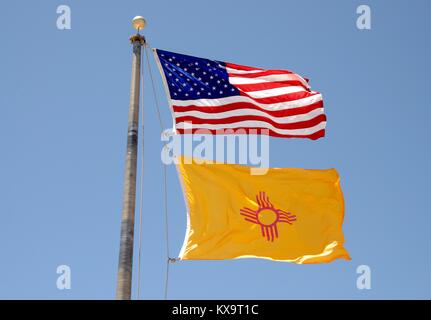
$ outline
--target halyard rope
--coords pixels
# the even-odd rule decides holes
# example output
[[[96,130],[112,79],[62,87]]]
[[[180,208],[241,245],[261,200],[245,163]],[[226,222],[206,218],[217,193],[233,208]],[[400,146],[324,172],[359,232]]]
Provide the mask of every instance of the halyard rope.
[[[163,171],[163,182],[164,204],[165,226],[166,255],[166,271],[165,278],[164,299],[166,300],[168,295],[169,279],[169,264],[177,259],[170,258],[169,237],[168,203],[167,182],[167,170],[166,165],[162,163]],[[154,82],[151,65],[149,59],[150,54],[147,52],[151,49],[147,43],[144,46],[144,54],[146,57],[147,65],[150,77],[155,107],[156,107],[156,112],[160,127],[161,133],[163,133],[165,127],[164,126],[158,101],[158,97],[156,92]],[[143,195],[143,153],[142,151],[141,172],[140,218],[139,235],[138,273],[138,282],[137,299],[140,299],[140,284],[141,262],[142,227]],[[143,78],[143,63],[141,63],[141,78]],[[142,132],[143,130],[143,110],[141,119],[142,127]],[[143,148],[143,136],[142,138],[142,150]],[[142,83],[142,93],[143,93],[143,81]]]
[[[144,85],[143,62],[143,58],[141,53],[140,70],[141,82],[140,91],[141,115],[141,125],[142,131],[141,138],[142,144],[141,151],[140,186],[139,213],[139,232],[138,255],[138,265],[137,288],[137,300],[141,299],[140,298],[141,288],[140,283],[141,285],[141,270],[142,238],[142,233],[143,211],[143,186],[144,178],[143,180],[144,160],[144,99],[143,95],[144,91]]]

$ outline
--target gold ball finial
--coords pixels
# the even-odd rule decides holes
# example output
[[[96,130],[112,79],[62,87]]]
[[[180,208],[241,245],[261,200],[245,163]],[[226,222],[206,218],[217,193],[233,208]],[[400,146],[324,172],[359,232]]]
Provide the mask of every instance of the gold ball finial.
[[[144,29],[145,25],[146,27],[146,22],[144,18],[141,16],[137,16],[132,19],[132,24],[134,28],[134,29],[139,30],[137,31]]]

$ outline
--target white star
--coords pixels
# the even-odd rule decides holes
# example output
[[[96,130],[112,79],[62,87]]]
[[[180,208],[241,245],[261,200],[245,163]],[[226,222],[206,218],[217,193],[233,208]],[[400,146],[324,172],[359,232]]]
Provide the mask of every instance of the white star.
[[[190,87],[190,91],[193,91],[195,89],[191,88]]]
[[[215,88],[213,85],[212,90],[216,90],[216,86]]]
[[[213,79],[215,77],[211,76],[210,75],[210,79]]]
[[[218,92],[221,94],[223,94],[223,91]]]
[[[176,95],[178,94],[174,92],[175,97]]]
[[[195,62],[195,65],[199,65],[199,63],[197,62]]]
[[[211,92],[208,92],[209,97],[211,94]]]
[[[188,93],[186,93],[185,96],[188,96]]]
[[[210,66],[210,63],[207,63],[207,66]]]
[[[224,87],[227,88],[227,85],[225,83]]]
[[[204,70],[203,74],[206,75],[206,72]]]
[[[169,76],[172,76],[172,73],[169,73]]]
[[[187,71],[187,68],[184,68],[184,71]]]
[[[184,87],[187,85],[184,83],[181,85]]]
[[[220,83],[220,80],[217,80],[217,83]]]
[[[234,91],[234,88],[232,88],[231,91]]]
[[[196,75],[194,74],[196,73],[191,73],[192,76]]]
[[[178,63],[175,65],[180,66],[180,64]]]
[[[171,62],[172,62],[172,59],[171,58],[167,59]]]
[[[200,81],[203,79],[200,77],[197,79]]]
[[[204,82],[206,83],[204,84],[208,86],[210,84],[208,82]]]
[[[202,91],[206,90],[204,88],[200,88],[201,92]]]
[[[177,78],[174,80],[178,82],[180,80]]]
[[[200,95],[200,92],[197,92],[197,95]]]

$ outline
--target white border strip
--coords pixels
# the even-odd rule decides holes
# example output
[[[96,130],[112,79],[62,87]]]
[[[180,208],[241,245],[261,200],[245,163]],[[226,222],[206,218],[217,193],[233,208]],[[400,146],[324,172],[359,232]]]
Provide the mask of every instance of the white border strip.
[[[181,248],[178,257],[181,261],[183,257],[188,243],[190,230],[191,228],[190,214],[190,210],[187,199],[186,194],[186,189],[184,183],[183,175],[180,168],[179,167],[181,164],[180,160],[181,161],[183,161],[185,156],[181,157],[176,156],[175,159],[176,163],[175,165],[182,191],[186,209],[187,223],[186,230],[182,247]],[[191,161],[193,161],[193,159],[191,156]],[[180,162],[178,164],[177,161],[179,161]]]
[[[157,49],[155,48],[151,48],[152,51],[158,68],[161,75],[164,88],[166,96],[167,96],[168,103],[171,113],[172,120],[173,122],[172,126],[172,130],[174,134],[177,134],[176,127],[176,123],[173,108],[173,104],[168,87],[166,77],[162,68],[160,60],[157,53]]]

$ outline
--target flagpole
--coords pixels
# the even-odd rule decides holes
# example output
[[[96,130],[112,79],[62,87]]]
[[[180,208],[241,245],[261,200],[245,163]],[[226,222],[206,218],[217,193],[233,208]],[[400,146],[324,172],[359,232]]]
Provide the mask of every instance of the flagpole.
[[[134,229],[136,189],[137,160],[139,115],[140,84],[141,50],[143,45],[145,45],[145,38],[138,33],[145,25],[145,20],[139,16],[133,19],[133,26],[138,30],[137,34],[130,37],[130,41],[133,47],[132,60],[132,65],[128,126],[127,147],[125,165],[123,199],[121,222],[121,228],[119,258],[117,280],[116,299],[121,300],[131,300],[133,257]]]

